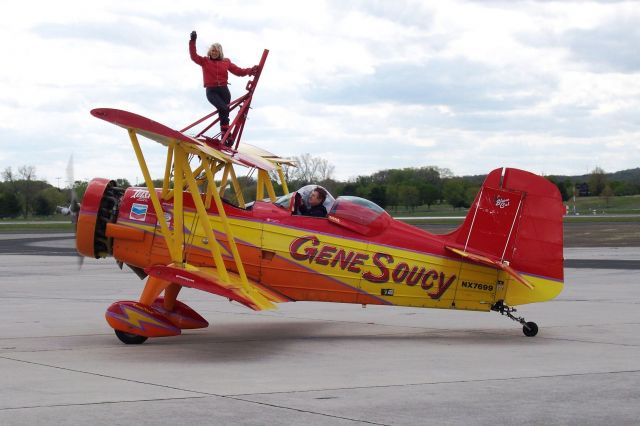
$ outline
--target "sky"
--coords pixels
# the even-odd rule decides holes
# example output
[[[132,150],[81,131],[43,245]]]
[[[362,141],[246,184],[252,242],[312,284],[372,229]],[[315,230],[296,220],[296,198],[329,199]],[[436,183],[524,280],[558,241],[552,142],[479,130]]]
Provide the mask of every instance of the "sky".
[[[225,55],[242,68],[257,64],[264,48],[270,52],[254,97],[243,140],[287,158],[305,153],[324,158],[335,167],[334,178],[344,180],[390,168],[436,166],[449,169],[456,175],[485,174],[498,167],[515,167],[546,175],[585,175],[597,166],[611,172],[640,166],[640,1],[347,1],[160,1],[114,0],[108,2],[23,0],[4,7],[0,19],[0,49],[3,59],[0,69],[0,170],[34,165],[37,178],[65,187],[67,162],[73,154],[74,179],[88,180],[94,177],[126,178],[133,183],[143,180],[125,130],[90,116],[89,110],[100,107],[126,109],[179,130],[213,110],[205,96],[200,68],[188,58],[189,32],[198,31],[197,49],[202,56],[212,42],[221,42]],[[154,177],[163,175],[165,147],[143,139],[143,150]],[[243,95],[247,78],[230,76],[232,97]]]

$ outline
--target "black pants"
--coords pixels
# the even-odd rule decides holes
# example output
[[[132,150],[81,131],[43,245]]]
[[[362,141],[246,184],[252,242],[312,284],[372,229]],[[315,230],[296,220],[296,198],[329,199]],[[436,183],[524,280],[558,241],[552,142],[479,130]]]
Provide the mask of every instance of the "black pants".
[[[206,95],[208,100],[217,110],[219,114],[221,126],[229,126],[229,104],[231,99],[231,95],[229,90],[227,86],[219,86],[217,87],[206,87]]]

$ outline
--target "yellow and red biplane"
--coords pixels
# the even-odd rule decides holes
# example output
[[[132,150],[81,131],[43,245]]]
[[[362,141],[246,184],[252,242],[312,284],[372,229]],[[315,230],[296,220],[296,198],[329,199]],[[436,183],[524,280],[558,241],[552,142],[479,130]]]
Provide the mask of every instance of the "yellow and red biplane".
[[[113,180],[96,178],[88,186],[78,215],[76,242],[80,255],[97,258],[113,256],[121,267],[128,264],[146,283],[138,301],[117,301],[107,309],[106,318],[120,340],[128,344],[142,343],[149,337],[180,335],[181,330],[208,327],[207,321],[177,298],[182,287],[194,288],[236,301],[254,310],[274,309],[279,302],[316,301],[486,311],[496,311],[522,324],[525,336],[537,335],[538,325],[514,314],[514,306],[553,299],[563,288],[563,206],[557,187],[543,178],[519,169],[501,168],[489,173],[461,227],[446,235],[434,235],[394,219],[383,209],[366,199],[350,196],[326,197],[327,218],[295,215],[295,193],[289,193],[281,166],[292,161],[240,142],[248,110],[268,52],[264,51],[257,74],[247,85],[247,93],[229,104],[239,110],[228,132],[211,137],[204,135],[217,121],[214,112],[179,131],[130,112],[111,109],[94,109],[91,114],[127,130],[147,187],[118,188]],[[141,135],[165,146],[167,151],[162,188],[155,188],[137,136]],[[248,167],[257,170],[257,188],[254,202],[246,202],[235,168]],[[214,121],[191,137],[185,132],[214,116]],[[270,176],[278,176],[284,195],[277,196]],[[304,187],[297,191],[305,200],[312,187]]]

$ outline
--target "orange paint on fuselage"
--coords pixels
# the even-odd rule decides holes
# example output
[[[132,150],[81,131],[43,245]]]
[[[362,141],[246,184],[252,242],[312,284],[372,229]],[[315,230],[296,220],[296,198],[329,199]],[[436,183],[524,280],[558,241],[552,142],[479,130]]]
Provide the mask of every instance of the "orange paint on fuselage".
[[[409,287],[419,283],[425,299],[439,299],[456,279],[455,273],[444,272],[438,268],[421,266],[400,262],[393,266],[394,255],[367,251],[367,240],[323,218],[293,216],[286,210],[277,207],[270,203],[256,202],[253,211],[244,211],[228,205],[227,213],[235,235],[240,255],[248,277],[294,300],[320,301],[367,304],[394,304],[389,298],[363,290],[359,283],[363,279],[382,285],[389,281],[387,287],[402,285]],[[170,263],[169,253],[164,239],[156,227],[126,219],[117,222],[121,225],[146,229],[144,241],[114,240],[113,254],[116,259],[141,268]],[[191,229],[193,214],[185,209],[185,251],[185,261],[195,266],[213,267],[214,263],[200,228]],[[229,252],[226,235],[216,231],[216,237],[224,255],[225,264],[229,270],[237,272]],[[216,230],[217,216],[213,211],[210,220]],[[423,238],[429,235],[412,227],[411,233],[419,232]],[[333,242],[321,244],[320,239],[332,238]],[[405,229],[408,225],[398,224]],[[306,239],[303,234],[312,235]]]
[[[343,221],[295,215],[273,203],[257,201],[249,211],[225,203],[225,209],[247,277],[293,300],[370,304],[389,304],[407,306],[486,310],[497,300],[507,300],[511,278],[493,268],[462,260],[446,250],[447,236],[434,235],[388,217],[385,227],[365,227],[347,227]],[[113,254],[116,259],[141,268],[172,263],[168,248],[157,224],[157,218],[143,190],[134,188],[127,191],[120,206],[119,227],[128,226],[146,231],[142,241],[114,239]],[[228,270],[237,272],[215,205],[208,210],[208,218],[214,230],[217,241],[208,241],[194,211],[192,199],[185,193],[183,214],[184,234],[184,261],[197,267],[215,267],[209,244],[218,244]],[[510,292],[519,304],[551,299],[562,287],[562,281],[534,276],[537,289],[529,293]],[[173,229],[173,205],[165,200],[162,204],[169,228]]]

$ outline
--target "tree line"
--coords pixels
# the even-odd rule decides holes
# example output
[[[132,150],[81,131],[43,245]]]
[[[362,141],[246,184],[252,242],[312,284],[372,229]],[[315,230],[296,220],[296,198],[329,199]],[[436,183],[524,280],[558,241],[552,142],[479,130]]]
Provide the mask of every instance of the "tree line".
[[[321,185],[336,197],[343,195],[353,195],[369,199],[384,208],[397,211],[400,207],[411,211],[419,206],[448,205],[456,209],[470,207],[486,175],[456,177],[449,169],[431,166],[381,170],[370,175],[364,175],[344,181],[333,179],[334,168],[327,160],[305,154],[294,158],[298,167],[284,167],[284,173],[291,191],[308,184]],[[45,181],[37,179],[34,166],[20,166],[16,173],[9,167],[3,171],[0,186],[0,218],[8,218],[51,215],[70,204],[73,191],[80,201],[89,182],[77,180],[63,189],[57,188]],[[640,194],[640,168],[608,174],[600,167],[596,167],[590,174],[581,176],[546,176],[558,187],[564,202],[575,196],[598,196],[607,197]],[[250,176],[239,176],[246,200],[251,200],[255,194],[256,180]],[[125,187],[131,186],[127,179],[117,179],[118,186]],[[154,185],[161,188],[162,180],[155,180]],[[276,189],[281,194],[281,187],[276,183]]]
[[[547,178],[555,184],[559,189],[564,201],[574,196],[599,196],[604,197],[636,195],[640,193],[640,168],[630,169],[613,173],[606,173],[602,168],[597,166],[588,175],[574,176],[548,176]]]
[[[6,168],[1,172],[0,191],[0,218],[15,218],[19,217],[26,218],[34,216],[51,216],[57,212],[61,212],[71,207],[72,192],[75,192],[79,202],[88,184],[88,181],[76,181],[71,183],[65,188],[58,188],[45,181],[37,178],[34,166],[25,165],[20,167],[14,172],[10,166]],[[126,179],[119,179],[118,183],[125,187],[131,186]]]
[[[481,175],[456,177],[449,169],[431,166],[381,170],[370,175],[360,176],[345,182],[332,179],[333,168],[322,159],[305,155],[294,158],[300,167],[286,169],[290,188],[295,188],[312,183],[324,186],[335,196],[344,195],[354,195],[369,199],[384,208],[391,210],[396,210],[401,207],[407,210],[412,210],[419,206],[426,206],[428,210],[435,204],[446,204],[456,208],[469,208],[487,175]],[[578,176],[551,175],[545,177],[557,186],[564,202],[573,197],[598,196],[607,198],[617,196],[635,195],[640,194],[640,168],[626,170],[608,174],[600,167],[595,167],[589,174]],[[315,170],[313,164],[320,164]]]
[[[8,217],[13,218],[21,216],[25,218],[32,215],[43,216],[50,215],[54,213],[58,205],[68,205],[69,194],[67,194],[44,181],[37,179],[35,173],[35,167],[31,166],[21,166],[15,173],[10,166],[2,172],[2,182],[0,182],[0,218]]]

